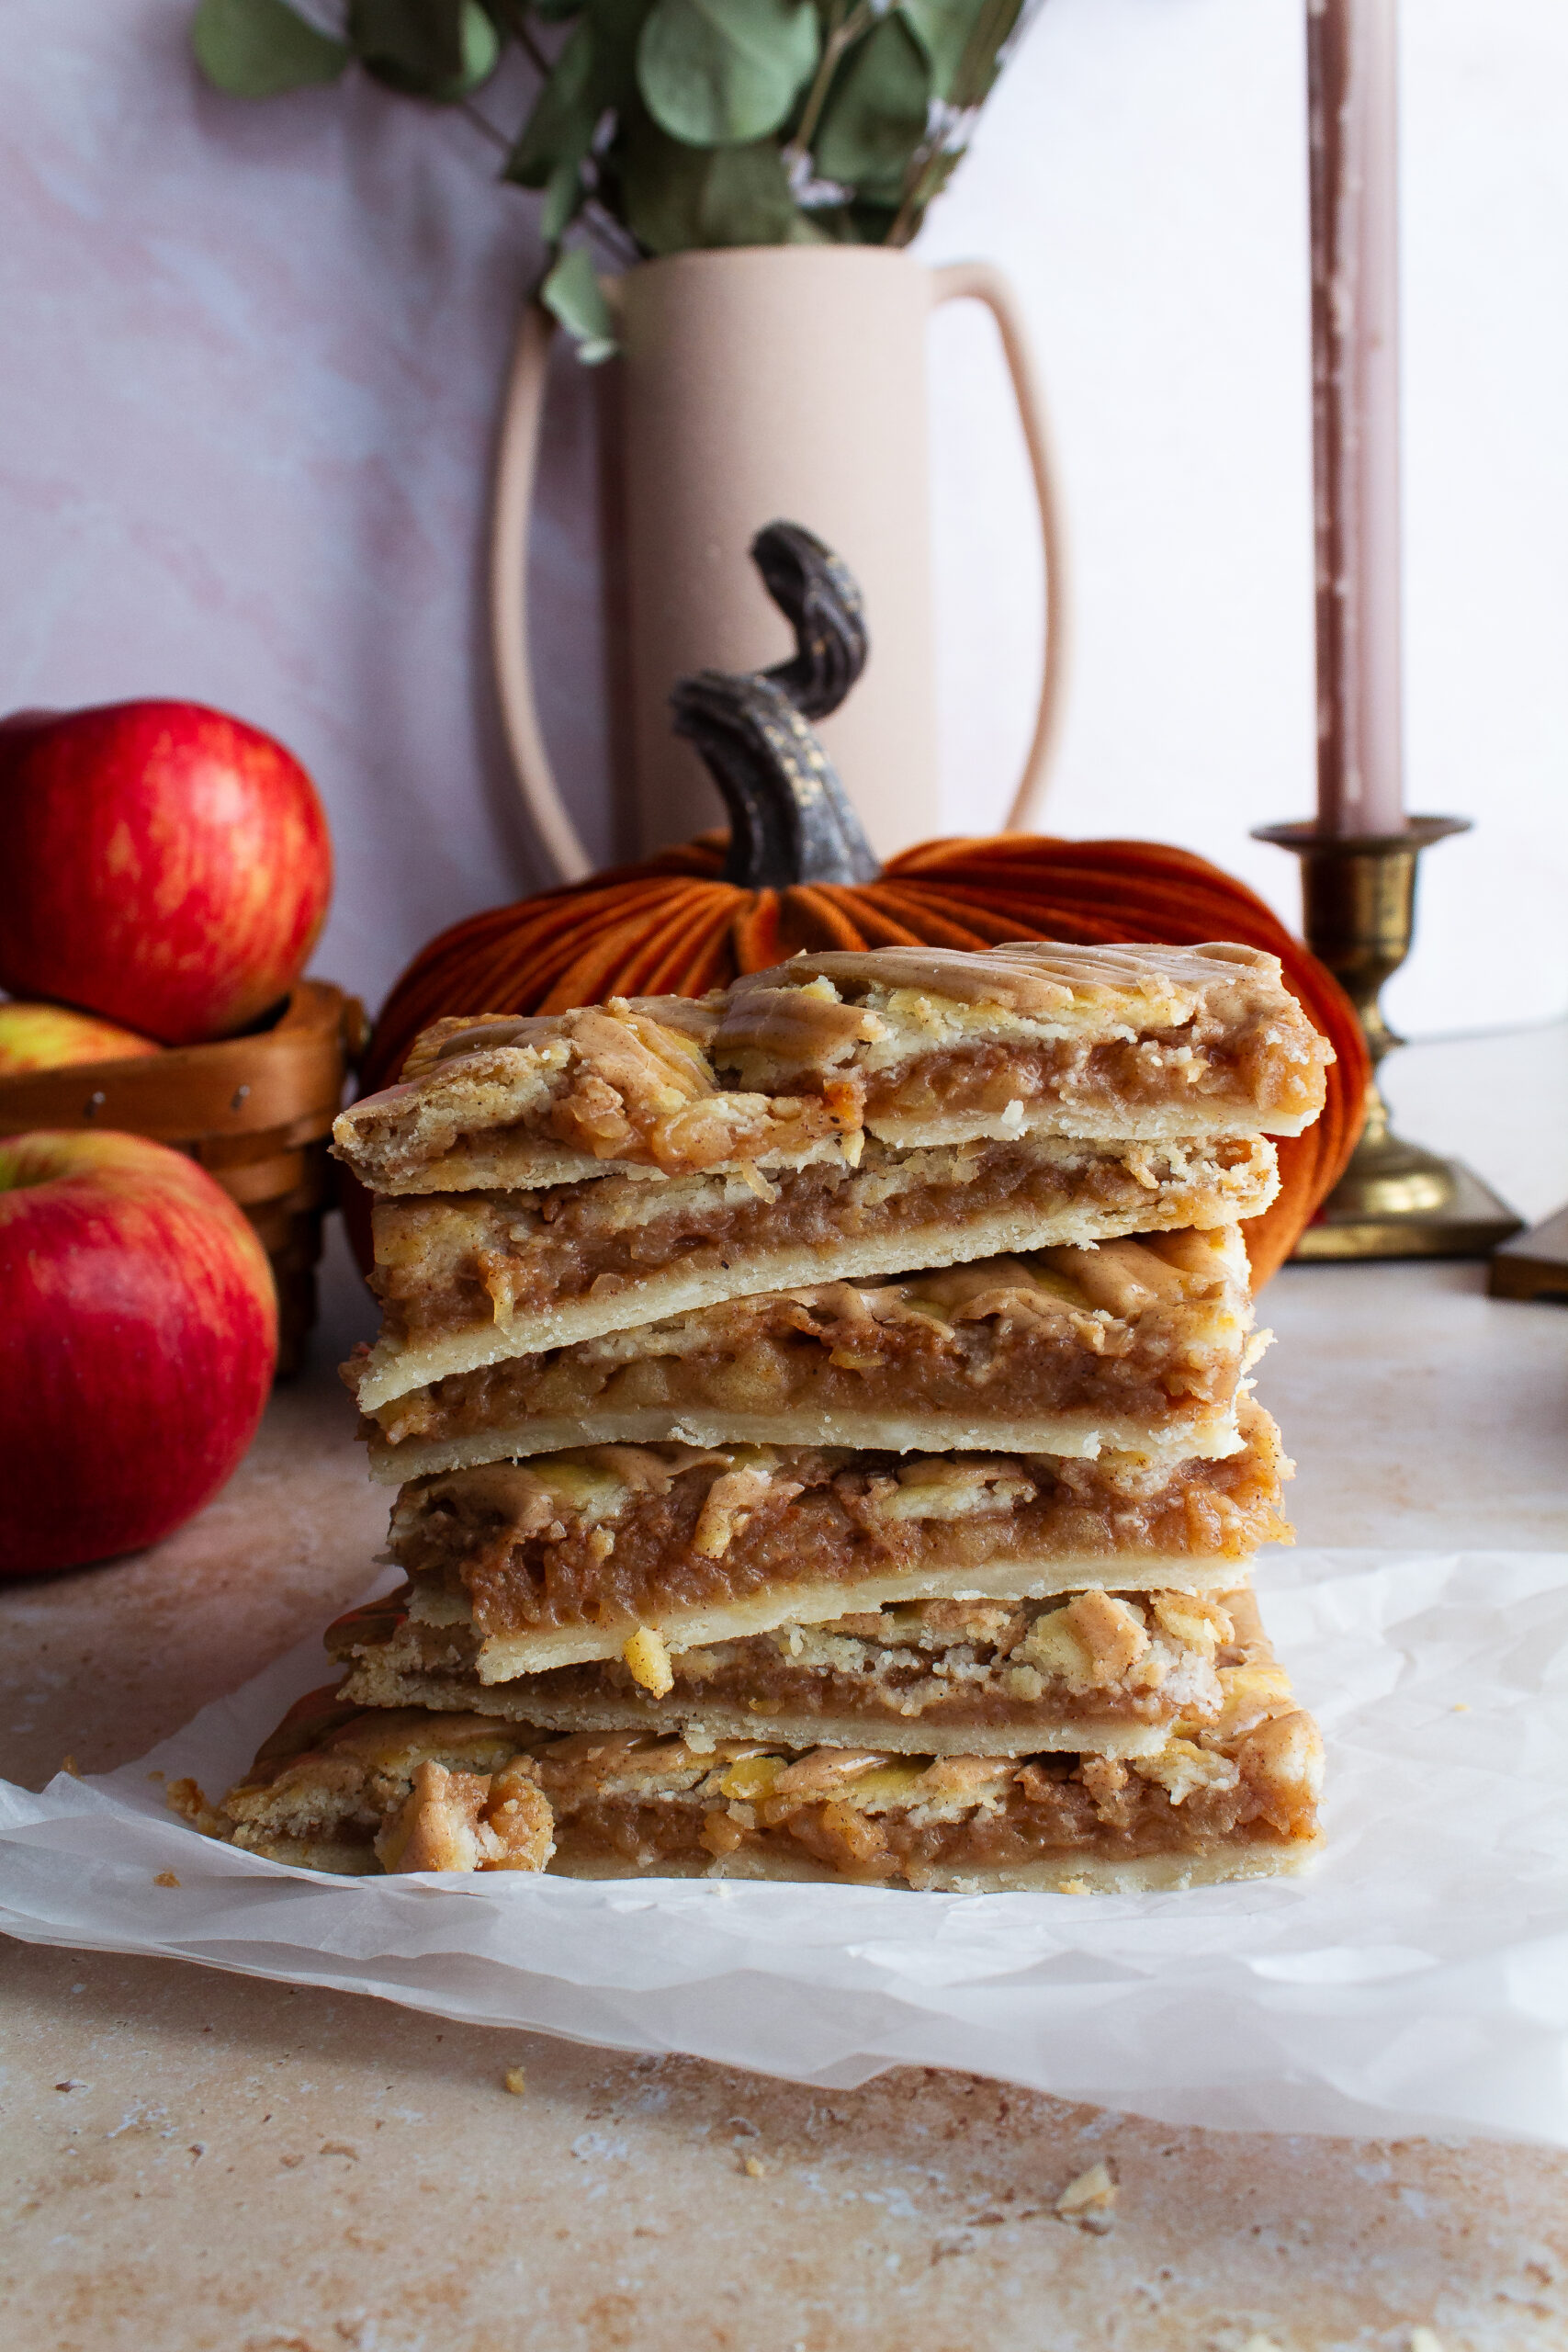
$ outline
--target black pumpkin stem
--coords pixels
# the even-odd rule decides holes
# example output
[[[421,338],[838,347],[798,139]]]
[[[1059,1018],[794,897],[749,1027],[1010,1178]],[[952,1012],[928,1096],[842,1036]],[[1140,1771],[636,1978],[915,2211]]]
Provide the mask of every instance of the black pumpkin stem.
[[[764,672],[734,674],[707,670],[678,683],[670,696],[675,731],[693,741],[726,802],[732,830],[723,879],[754,889],[804,883],[855,883],[873,879],[881,871],[837,773],[807,720],[824,718],[840,705],[863,669],[869,646],[859,587],[842,560],[802,526],[776,521],[758,534],[750,551],[770,595],[795,632],[795,658]]]

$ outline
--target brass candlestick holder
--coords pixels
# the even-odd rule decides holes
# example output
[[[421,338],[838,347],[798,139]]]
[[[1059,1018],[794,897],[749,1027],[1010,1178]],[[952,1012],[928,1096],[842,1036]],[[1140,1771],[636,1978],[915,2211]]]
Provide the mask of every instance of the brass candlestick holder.
[[[1376,1076],[1382,1058],[1403,1041],[1389,1028],[1379,1001],[1382,987],[1404,961],[1412,944],[1417,857],[1432,842],[1468,829],[1468,820],[1416,816],[1399,833],[1342,838],[1303,821],[1256,828],[1253,836],[1288,849],[1303,860],[1303,937],[1345,989],[1360,1020],[1373,1064],[1364,1128],[1344,1175],[1296,1246],[1297,1261],[1483,1256],[1520,1228],[1521,1221],[1469,1168],[1395,1136]]]

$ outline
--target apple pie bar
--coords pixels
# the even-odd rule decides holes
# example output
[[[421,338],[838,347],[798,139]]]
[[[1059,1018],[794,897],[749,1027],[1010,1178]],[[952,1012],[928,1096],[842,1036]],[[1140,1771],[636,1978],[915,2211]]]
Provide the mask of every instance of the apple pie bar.
[[[398,1084],[353,1106],[334,1125],[334,1148],[369,1189],[383,1193],[539,1188],[611,1169],[638,1167],[669,1176],[786,1160],[824,1141],[852,1148],[862,1133],[905,1148],[1045,1133],[1122,1142],[1298,1134],[1320,1111],[1330,1050],[1285,989],[1278,958],[1246,945],[1077,947],[1033,942],[974,954],[912,946],[801,956],[701,999],[624,999],[550,1015],[441,1021],[417,1039]]]
[[[1214,1228],[1262,1212],[1279,1189],[1273,1144],[1259,1136],[1188,1143],[1096,1143],[1044,1135],[909,1150],[868,1141],[851,1159],[838,1141],[818,1145],[792,1163],[664,1178],[639,1169],[535,1191],[449,1193],[377,1201],[373,1287],[383,1307],[382,1332],[355,1374],[361,1410],[371,1416],[394,1398],[455,1374],[697,1311],[726,1299],[1156,1231]]]
[[[1011,1754],[1064,1751],[1127,1756],[1157,1752],[1176,1732],[1249,1721],[1289,1693],[1247,1589],[1212,1597],[1163,1590],[1121,1595],[1096,1589],[1045,1604],[964,1600],[916,1602],[685,1650],[557,1668],[486,1687],[475,1674],[473,1629],[411,1623],[400,1596],[353,1612],[329,1630],[327,1648],[350,1669],[339,1695],[355,1705],[487,1713],[559,1732],[646,1728],[682,1733],[689,1744],[766,1734],[793,1747],[820,1745],[921,1753]]]
[[[1159,1464],[1139,1455],[899,1454],[834,1448],[604,1446],[437,1474],[405,1486],[392,1511],[389,1556],[412,1579],[411,1623],[472,1630],[471,1668],[486,1686],[547,1668],[625,1655],[633,1641],[671,1652],[922,1600],[1043,1600],[1095,1585],[1113,1590],[1224,1593],[1247,1580],[1247,1563],[1260,1544],[1290,1538],[1280,1510],[1280,1482],[1289,1473],[1272,1420],[1248,1397],[1238,1412],[1243,1447],[1226,1457]]]
[[[1070,1247],[899,1276],[752,1295],[458,1374],[396,1396],[362,1420],[375,1476],[391,1481],[592,1443],[829,1443],[890,1450],[1005,1450],[1094,1456],[1106,1450],[1176,1457],[1221,1455],[1240,1446],[1235,1409],[1253,1320],[1247,1259],[1238,1228],[1227,1227]],[[344,1369],[352,1387],[368,1350]]]
[[[1174,1734],[1156,1752],[1126,1758],[1058,1751],[1026,1757],[896,1755],[878,1748],[800,1747],[757,1736],[702,1744],[641,1730],[554,1735],[485,1715],[347,1709],[330,1690],[303,1703],[258,1756],[250,1774],[214,1808],[188,1780],[170,1788],[169,1804],[205,1833],[284,1863],[346,1873],[424,1870],[554,1871],[581,1877],[699,1876],[896,1884],[927,1890],[1100,1892],[1168,1889],[1299,1871],[1316,1852],[1321,1746],[1314,1723],[1283,1690],[1250,1719]]]

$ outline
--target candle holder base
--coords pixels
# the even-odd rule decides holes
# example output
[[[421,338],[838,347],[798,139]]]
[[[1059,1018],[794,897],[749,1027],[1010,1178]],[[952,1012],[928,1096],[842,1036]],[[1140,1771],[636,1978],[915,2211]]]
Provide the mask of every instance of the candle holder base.
[[[1343,1178],[1300,1238],[1292,1256],[1303,1262],[1369,1259],[1482,1257],[1521,1230],[1521,1220],[1465,1165],[1407,1144],[1391,1133],[1365,1150],[1359,1147]]]
[[[1255,828],[1255,837],[1291,850],[1303,861],[1303,932],[1308,944],[1341,982],[1359,1017],[1374,1066],[1362,1133],[1345,1173],[1297,1244],[1294,1259],[1308,1261],[1485,1256],[1521,1228],[1521,1220],[1471,1170],[1394,1136],[1376,1075],[1385,1055],[1402,1042],[1389,1027],[1378,1003],[1382,986],[1404,962],[1412,944],[1418,852],[1440,839],[1467,829],[1468,820],[1412,817],[1403,832],[1337,837],[1306,822]]]

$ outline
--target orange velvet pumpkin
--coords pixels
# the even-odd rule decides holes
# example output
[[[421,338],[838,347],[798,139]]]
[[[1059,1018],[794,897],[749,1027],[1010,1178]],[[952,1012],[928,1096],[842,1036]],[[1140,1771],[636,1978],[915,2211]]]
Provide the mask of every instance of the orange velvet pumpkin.
[[[363,1076],[367,1091],[392,1081],[419,1030],[446,1014],[551,1012],[619,994],[698,994],[807,948],[876,946],[914,942],[967,948],[1035,937],[1079,943],[1239,941],[1280,955],[1292,989],[1336,1049],[1324,1116],[1303,1136],[1280,1140],[1281,1193],[1271,1209],[1247,1227],[1256,1284],[1275,1272],[1344,1168],[1361,1124],[1369,1064],[1356,1015],[1336,980],[1250,889],[1202,859],[1175,847],[1140,842],[1070,842],[1024,834],[932,842],[901,854],[873,881],[750,888],[721,879],[728,837],[715,832],[647,860],[468,918],[431,942],[396,985],[378,1023]]]

